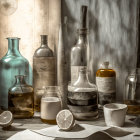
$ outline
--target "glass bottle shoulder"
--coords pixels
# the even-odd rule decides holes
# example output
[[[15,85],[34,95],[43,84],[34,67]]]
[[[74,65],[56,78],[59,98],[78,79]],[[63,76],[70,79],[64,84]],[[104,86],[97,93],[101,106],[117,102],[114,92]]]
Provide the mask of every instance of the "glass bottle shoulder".
[[[29,85],[25,84],[26,85],[17,85],[15,84],[14,86],[9,89],[9,92],[12,94],[25,93],[33,93],[33,87]]]
[[[53,57],[53,52],[49,47],[43,46],[45,47],[41,47],[36,50],[34,54],[34,57]]]
[[[112,69],[98,69],[96,73],[96,77],[115,77],[116,76],[116,72]]]
[[[21,55],[21,56],[7,55],[4,56],[4,57],[0,59],[0,64],[1,66],[4,65],[14,66],[23,65],[23,63],[29,65],[29,63],[27,59]]]

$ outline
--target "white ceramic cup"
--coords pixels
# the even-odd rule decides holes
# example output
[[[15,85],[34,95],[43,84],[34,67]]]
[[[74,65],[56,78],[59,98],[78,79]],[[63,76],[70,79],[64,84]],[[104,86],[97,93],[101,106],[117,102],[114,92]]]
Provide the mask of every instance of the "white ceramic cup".
[[[104,105],[103,110],[104,108],[104,113],[105,121],[107,126],[117,126],[122,127],[124,125],[127,108],[127,105],[123,104],[113,103],[108,104]]]

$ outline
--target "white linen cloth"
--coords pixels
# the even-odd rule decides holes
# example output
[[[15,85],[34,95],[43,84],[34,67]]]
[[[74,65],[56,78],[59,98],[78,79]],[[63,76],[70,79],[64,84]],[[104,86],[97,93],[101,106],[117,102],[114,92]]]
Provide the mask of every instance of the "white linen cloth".
[[[11,140],[48,140],[95,140],[99,139],[108,140],[116,140],[114,139],[121,140],[139,140],[140,138],[140,137],[136,137],[132,136],[135,134],[133,132],[127,131],[117,127],[113,127],[109,128],[110,127],[104,127],[92,125],[86,124],[77,124],[79,125],[75,125],[75,127],[70,131],[63,131],[58,128],[58,126],[54,126],[47,128],[39,130],[28,130],[28,129],[21,132],[19,132],[14,135],[7,140]]]

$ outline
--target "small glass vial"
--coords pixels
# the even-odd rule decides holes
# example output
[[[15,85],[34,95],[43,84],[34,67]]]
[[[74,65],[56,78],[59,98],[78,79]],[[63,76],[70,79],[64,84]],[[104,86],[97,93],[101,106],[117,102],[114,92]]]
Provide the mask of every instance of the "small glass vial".
[[[130,72],[127,78],[126,77],[125,88],[125,93],[124,102],[128,107],[127,114],[134,115],[140,115],[140,68],[138,68],[130,70]]]
[[[68,88],[68,105],[69,109],[70,109],[77,120],[93,120],[98,118],[98,95],[97,88],[95,84],[89,82],[88,77],[87,71],[86,67],[82,67],[79,72],[79,76],[77,80],[74,82],[73,83],[69,83]]]
[[[115,102],[116,90],[116,72],[112,69],[109,68],[109,62],[105,62],[102,64],[101,65],[100,69],[97,70],[96,75],[96,84],[98,88],[99,96],[99,104],[102,106],[108,103],[110,103]]]
[[[46,90],[44,94],[41,99],[41,118],[42,122],[50,124],[56,124],[56,117],[57,113],[61,110],[62,106],[62,100],[60,95],[60,91],[58,86],[49,86],[45,88],[47,89]]]
[[[33,116],[34,112],[34,92],[32,86],[31,86],[27,84],[26,84],[25,80],[25,76],[23,75],[19,75],[15,76],[16,80],[14,85],[9,90],[8,101],[9,99],[8,104],[8,108],[13,114],[14,118],[29,118]]]

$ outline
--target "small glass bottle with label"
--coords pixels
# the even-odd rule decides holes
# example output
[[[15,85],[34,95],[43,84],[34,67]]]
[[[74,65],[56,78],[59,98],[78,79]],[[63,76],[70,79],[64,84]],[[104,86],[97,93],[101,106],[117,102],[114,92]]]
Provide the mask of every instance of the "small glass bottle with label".
[[[99,104],[102,106],[108,103],[110,103],[115,102],[116,90],[116,73],[113,69],[109,68],[109,62],[103,62],[103,65],[102,63],[100,69],[97,70],[96,75],[96,84],[98,88],[99,96]]]

